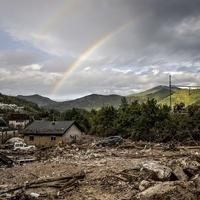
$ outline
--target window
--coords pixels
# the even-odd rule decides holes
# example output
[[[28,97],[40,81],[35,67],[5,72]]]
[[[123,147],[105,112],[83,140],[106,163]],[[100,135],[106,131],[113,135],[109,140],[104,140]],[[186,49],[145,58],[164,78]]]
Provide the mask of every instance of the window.
[[[55,141],[56,139],[56,137],[55,136],[51,136],[51,141]]]
[[[29,136],[29,140],[31,141],[34,141],[34,136]]]

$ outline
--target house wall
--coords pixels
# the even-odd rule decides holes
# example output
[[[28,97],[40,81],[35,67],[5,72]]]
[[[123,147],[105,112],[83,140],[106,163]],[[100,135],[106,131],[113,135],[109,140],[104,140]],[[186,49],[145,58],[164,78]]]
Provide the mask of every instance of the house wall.
[[[26,144],[34,145],[39,146],[48,146],[55,145],[61,143],[69,143],[74,139],[78,140],[77,141],[81,139],[82,133],[75,125],[71,125],[73,126],[62,136],[58,136],[54,135],[50,136],[36,136],[32,135],[34,138],[33,142],[32,140],[31,142],[30,137],[31,135],[25,135],[24,139]],[[56,139],[52,141],[51,138],[53,136],[57,137],[55,138]]]
[[[66,143],[70,142],[75,139],[79,141],[80,140],[82,136],[82,132],[76,127],[77,126],[73,124],[69,130],[68,128],[68,130],[63,136],[63,142],[67,142]]]
[[[53,146],[57,144],[62,141],[62,136],[55,136],[55,140],[52,141],[51,138],[53,135],[51,136],[47,135],[49,136],[40,136],[28,135],[24,137],[24,140],[26,144],[38,146]],[[34,138],[34,140],[30,140],[30,136],[33,136]]]

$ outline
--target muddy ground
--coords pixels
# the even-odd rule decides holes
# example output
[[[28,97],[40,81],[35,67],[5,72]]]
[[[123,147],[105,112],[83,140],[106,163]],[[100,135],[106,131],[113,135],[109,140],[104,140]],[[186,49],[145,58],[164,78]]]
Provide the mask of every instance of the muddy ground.
[[[6,155],[13,159],[17,160],[25,158],[34,158],[32,162],[20,164],[15,163],[12,167],[1,166],[0,171],[0,199],[48,199],[93,200],[123,200],[140,199],[144,200],[149,199],[161,199],[165,200],[172,199],[192,199],[196,200],[200,199],[200,146],[172,146],[164,144],[140,143],[131,142],[127,140],[123,144],[113,147],[96,147],[95,142],[90,139],[87,143],[79,145],[76,144],[63,147],[46,148],[27,153],[21,152],[14,152],[6,150],[0,150]],[[30,188],[27,185],[32,182],[35,182],[49,178],[56,178],[68,176],[72,176],[80,173],[84,173],[84,178],[76,180],[70,186],[64,185],[61,187],[53,187],[56,185],[41,185],[40,187]],[[16,189],[19,185],[20,189]]]

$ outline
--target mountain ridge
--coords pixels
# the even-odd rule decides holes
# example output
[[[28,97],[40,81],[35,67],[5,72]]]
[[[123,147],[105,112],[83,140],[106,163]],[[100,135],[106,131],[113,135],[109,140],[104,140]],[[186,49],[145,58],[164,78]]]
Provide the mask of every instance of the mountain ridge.
[[[67,100],[62,102],[58,102],[51,99],[47,97],[41,96],[37,94],[27,96],[19,95],[17,97],[27,101],[35,103],[41,107],[48,109],[53,109],[61,111],[63,111],[74,108],[86,109],[88,110],[101,108],[103,106],[111,106],[118,107],[120,104],[123,97],[127,98],[128,102],[132,102],[136,100],[140,102],[144,102],[148,99],[152,99],[152,98],[156,99],[158,103],[165,104],[169,104],[170,87],[164,85],[160,85],[158,86],[157,86],[141,92],[127,96],[123,96],[115,94],[106,95],[100,94],[92,94],[88,95],[72,100]],[[200,103],[200,90],[196,89],[192,90],[190,96],[187,89],[182,89],[175,86],[172,86],[172,104],[179,103],[183,100],[186,105],[189,105],[193,103]]]
[[[57,102],[47,106],[44,107],[47,108],[55,108],[55,107],[59,110],[70,109],[75,108],[88,109],[93,109],[91,108],[97,109],[103,106],[115,106],[115,107],[119,105],[123,96],[113,94],[109,95],[92,94],[72,100],[65,101],[61,102]]]
[[[55,103],[55,101],[47,97],[42,96],[38,94],[35,94],[31,95],[18,95],[17,97],[24,100],[34,103],[35,103],[39,106],[42,107],[50,104]]]

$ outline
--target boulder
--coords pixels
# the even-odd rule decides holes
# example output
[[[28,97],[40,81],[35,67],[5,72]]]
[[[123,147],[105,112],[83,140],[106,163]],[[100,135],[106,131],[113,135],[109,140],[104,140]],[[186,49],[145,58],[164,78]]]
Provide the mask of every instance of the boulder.
[[[183,157],[185,158],[181,158],[174,160],[172,160],[169,164],[169,165],[174,171],[175,174],[178,171],[180,172],[179,173],[182,173],[180,181],[182,179],[186,179],[183,177],[183,173],[179,171],[181,170],[180,169],[181,167],[183,171],[188,177],[189,178],[190,178],[194,176],[199,172],[200,172],[200,164],[199,162],[195,160],[190,158],[191,157]],[[176,169],[178,168],[178,169],[177,171]],[[178,176],[177,177],[178,179]]]
[[[141,191],[143,191],[152,186],[154,183],[149,181],[143,180],[140,182],[139,189]]]
[[[192,180],[195,184],[197,189],[197,193],[198,191],[200,195],[200,174],[197,174],[197,176],[196,174]]]
[[[153,161],[148,161],[150,162],[146,162],[142,164],[142,169],[149,171],[155,174],[156,175],[156,179],[163,181],[170,180],[171,174],[172,176],[172,172],[171,168],[168,167],[164,165],[162,165],[157,162]]]
[[[199,198],[199,194],[196,189],[195,184],[192,182],[184,182],[176,181],[172,182],[166,181],[168,182],[161,182],[137,194],[133,199],[146,200],[161,200],[159,199],[166,200],[173,199],[186,200],[190,199],[191,200],[198,200]]]
[[[173,170],[174,175],[176,176],[178,180],[183,181],[187,181],[188,179],[188,177],[180,166],[175,166]]]

